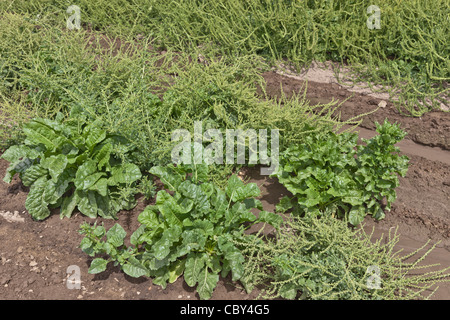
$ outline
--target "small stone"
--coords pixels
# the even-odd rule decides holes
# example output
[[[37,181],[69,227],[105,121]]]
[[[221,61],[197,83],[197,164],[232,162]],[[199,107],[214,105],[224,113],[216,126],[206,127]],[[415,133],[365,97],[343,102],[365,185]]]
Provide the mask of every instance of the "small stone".
[[[178,295],[178,298],[181,299],[182,297],[182,295]]]
[[[379,107],[384,108],[387,106],[387,102],[383,100],[381,100],[378,104]]]
[[[21,246],[19,246],[17,250],[17,253],[22,253],[23,251],[23,247]]]
[[[40,273],[41,270],[37,267],[35,267],[37,266],[33,267],[30,271],[38,273]]]
[[[33,267],[37,265],[37,262],[35,261],[31,261],[29,265],[29,266]]]

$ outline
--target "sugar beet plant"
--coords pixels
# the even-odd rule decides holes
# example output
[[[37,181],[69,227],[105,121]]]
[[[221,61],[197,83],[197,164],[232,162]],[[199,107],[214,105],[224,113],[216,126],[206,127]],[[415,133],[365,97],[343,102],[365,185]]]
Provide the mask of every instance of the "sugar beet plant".
[[[314,135],[307,137],[305,144],[293,146],[287,149],[281,156],[279,169],[276,174],[280,182],[292,193],[294,197],[284,197],[276,208],[280,211],[285,211],[292,208],[294,213],[313,215],[329,214],[347,218],[352,225],[358,225],[368,213],[378,220],[383,219],[385,215],[382,206],[382,200],[386,199],[386,209],[390,210],[392,202],[397,198],[395,188],[399,186],[398,174],[404,176],[407,172],[409,157],[399,154],[399,149],[393,145],[402,140],[406,134],[395,124],[391,124],[386,121],[381,125],[377,123],[377,130],[379,134],[371,139],[361,139],[366,145],[357,145],[357,133],[348,133],[337,134],[330,132],[325,138]]]
[[[208,181],[208,165],[187,165],[177,166],[169,165],[164,167],[158,166],[152,168],[151,173],[160,178],[169,191],[161,190],[157,193],[156,204],[147,206],[138,218],[141,225],[130,237],[131,247],[124,244],[126,233],[120,225],[116,224],[107,232],[103,226],[92,226],[86,223],[81,226],[80,233],[85,235],[81,243],[82,250],[91,256],[107,254],[108,258],[97,257],[92,261],[89,272],[96,273],[104,271],[108,263],[114,261],[115,266],[119,264],[124,272],[133,277],[147,276],[152,277],[154,283],[165,288],[168,282],[172,283],[182,274],[188,286],[195,287],[201,299],[209,299],[219,279],[219,273],[224,277],[231,272],[233,281],[239,280],[243,276],[245,258],[235,243],[243,240],[245,228],[255,223],[264,222],[276,227],[282,223],[281,216],[260,210],[258,218],[249,210],[256,208],[262,210],[261,202],[254,198],[260,195],[260,190],[255,183],[244,184],[236,175],[231,176],[224,191]]]
[[[11,146],[1,157],[11,163],[3,180],[9,183],[17,172],[24,186],[31,187],[25,205],[34,220],[42,220],[49,216],[51,208],[61,207],[60,213],[61,217],[70,217],[76,207],[84,215],[93,218],[99,216],[107,218],[115,218],[117,212],[122,209],[130,209],[135,206],[135,202],[132,185],[141,177],[141,172],[137,166],[126,161],[123,155],[127,153],[127,147],[126,140],[119,136],[110,135],[95,122],[88,124],[81,119],[64,121],[62,114],[58,114],[55,120],[36,118],[24,125],[23,130],[25,137],[24,144]]]

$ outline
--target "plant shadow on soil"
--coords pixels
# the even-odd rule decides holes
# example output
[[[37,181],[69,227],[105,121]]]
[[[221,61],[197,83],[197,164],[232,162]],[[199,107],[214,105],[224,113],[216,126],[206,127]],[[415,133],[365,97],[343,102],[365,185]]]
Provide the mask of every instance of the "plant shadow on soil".
[[[78,232],[81,222],[103,223],[107,229],[118,221],[130,235],[138,227],[137,216],[149,202],[138,198],[138,205],[133,210],[119,213],[117,221],[87,218],[76,212],[70,219],[60,219],[58,210],[44,221],[33,221],[26,211],[25,203],[28,190],[15,176],[11,184],[0,181],[0,255],[0,298],[6,300],[29,299],[88,299],[104,300],[127,299],[133,300],[142,299],[156,300],[165,299],[197,300],[199,295],[180,278],[165,289],[156,286],[147,278],[136,279],[126,275],[111,263],[103,274],[94,275],[87,273],[91,259],[78,248],[82,237]],[[369,215],[364,222],[368,229],[375,228],[374,236],[378,238],[383,234],[387,234],[391,228],[398,226],[400,240],[396,247],[405,249],[404,254],[418,249],[429,239],[434,243],[439,242],[438,246],[426,258],[423,264],[439,263],[441,268],[450,266],[450,221],[449,217],[450,191],[450,164],[430,159],[426,151],[438,147],[450,160],[450,113],[440,112],[431,112],[420,118],[403,117],[389,101],[386,107],[380,109],[366,117],[361,126],[374,134],[375,121],[382,122],[386,117],[392,122],[398,122],[408,133],[407,139],[426,149],[409,148],[407,155],[411,158],[408,174],[401,178],[396,200],[383,221],[375,222]],[[345,101],[340,109],[343,120],[371,111],[381,100],[365,94],[351,92],[335,83],[323,83],[308,81],[306,97],[311,103],[328,102],[337,97]],[[259,175],[255,167],[244,171],[245,179],[258,184],[262,192],[260,197],[265,210],[272,211],[280,198],[289,192],[273,178]],[[287,96],[298,93],[305,83],[300,80],[282,76],[274,72],[262,74],[267,82],[266,92],[271,96],[280,96],[280,83]],[[233,300],[254,299],[259,292],[247,293],[229,277],[220,279],[211,299]],[[72,265],[79,266],[81,273],[81,289],[68,289],[66,282],[69,275],[65,270]],[[432,299],[450,299],[450,284],[443,283]],[[0,159],[0,177],[4,176],[8,165],[6,161]],[[17,213],[24,221],[9,221],[7,213]]]

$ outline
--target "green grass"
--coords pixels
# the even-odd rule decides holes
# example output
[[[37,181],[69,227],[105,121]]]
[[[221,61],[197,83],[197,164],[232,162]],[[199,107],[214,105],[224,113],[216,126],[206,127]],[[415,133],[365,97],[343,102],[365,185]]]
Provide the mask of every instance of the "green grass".
[[[409,115],[418,116],[437,107],[448,92],[447,84],[450,78],[450,47],[448,41],[450,4],[444,0],[431,1],[421,0],[400,1],[396,0],[378,1],[359,0],[345,1],[229,0],[200,1],[190,0],[177,1],[125,0],[92,1],[84,0],[76,3],[81,9],[81,20],[83,28],[102,30],[114,36],[129,37],[150,36],[158,46],[181,51],[189,51],[206,44],[213,44],[214,49],[224,55],[245,55],[257,53],[273,64],[283,59],[300,68],[314,60],[331,60],[349,64],[354,67],[356,80],[368,81],[370,85],[381,84],[394,95],[400,94],[396,103],[400,110]],[[65,28],[65,23],[70,14],[66,13],[67,7],[73,2],[62,0],[39,1],[35,0],[7,0],[0,3],[0,10],[28,14],[31,21],[39,15],[39,21],[47,21],[60,28]],[[369,29],[366,24],[368,17],[367,8],[371,5],[378,5],[381,11],[381,29]]]
[[[186,129],[192,132],[196,121],[203,120],[204,131],[208,128],[224,129],[279,129],[281,134],[280,148],[292,143],[301,143],[305,132],[313,131],[324,132],[343,125],[332,114],[338,108],[337,102],[316,106],[309,106],[303,93],[290,98],[282,97],[280,101],[270,98],[262,99],[257,93],[257,87],[264,88],[266,84],[260,73],[269,69],[269,65],[257,54],[219,57],[215,46],[199,48],[186,52],[176,52],[170,49],[163,53],[153,50],[146,50],[155,43],[150,37],[137,40],[119,38],[94,30],[82,30],[76,31],[62,30],[48,21],[41,21],[38,29],[28,15],[6,14],[0,20],[0,72],[6,75],[0,81],[0,86],[4,100],[10,102],[2,104],[2,112],[7,120],[13,113],[21,124],[33,115],[52,118],[60,111],[67,117],[83,117],[90,121],[98,120],[108,132],[123,135],[130,140],[135,148],[132,161],[145,171],[154,165],[162,165],[171,162],[171,135],[174,129]],[[222,166],[216,176],[223,179],[235,166]],[[357,118],[345,123],[355,125],[359,123]],[[197,62],[201,54],[204,63]],[[21,112],[17,114],[17,106],[21,106]]]

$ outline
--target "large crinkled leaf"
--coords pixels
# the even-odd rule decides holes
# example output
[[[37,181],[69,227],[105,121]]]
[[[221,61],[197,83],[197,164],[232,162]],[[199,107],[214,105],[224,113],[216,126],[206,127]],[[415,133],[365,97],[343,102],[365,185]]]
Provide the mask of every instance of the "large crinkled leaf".
[[[161,190],[157,193],[156,204],[160,212],[170,226],[175,225],[182,226],[182,222],[177,215],[178,211],[179,211],[179,207],[174,198],[164,190]]]
[[[228,180],[227,185],[225,190],[228,197],[228,198],[232,198],[232,196],[236,189],[240,187],[244,186],[244,184],[237,176],[233,174]]]
[[[161,238],[153,245],[152,250],[156,259],[161,260],[167,257],[170,252],[171,248],[174,243],[179,241],[182,232],[182,228],[178,225],[174,225],[164,231]]]
[[[206,300],[210,299],[219,279],[219,275],[214,273],[209,272],[207,267],[206,267],[199,273],[198,278],[198,280],[197,291],[201,300]]]
[[[158,177],[161,181],[169,190],[173,191],[177,190],[179,185],[185,180],[185,176],[184,174],[182,175],[169,167],[155,166],[150,169],[150,173]]]
[[[122,265],[122,268],[125,273],[130,276],[136,278],[143,276],[148,275],[148,271],[142,263],[134,257],[130,257],[125,264]]]
[[[76,169],[74,168],[69,167],[64,170],[59,176],[56,182],[55,181],[56,189],[56,190],[61,197],[70,187],[70,184],[73,180],[75,177]]]
[[[88,190],[96,191],[97,192],[102,196],[106,197],[108,194],[108,179],[102,177],[99,179],[93,184],[88,187]],[[94,175],[92,179],[96,179],[95,175]]]
[[[356,206],[351,208],[348,214],[348,219],[350,223],[354,226],[358,226],[364,219],[366,214],[364,206]]]
[[[290,283],[286,283],[281,286],[280,289],[279,293],[282,298],[291,300],[295,299],[298,293],[299,287],[295,282],[288,282]]]
[[[193,209],[195,204],[193,200],[188,198],[184,198],[180,201],[182,202],[177,202],[177,212],[183,214],[188,213]]]
[[[192,225],[192,226],[205,235],[209,236],[213,236],[214,234],[214,225],[209,219],[206,219],[202,220],[195,220]]]
[[[61,146],[60,147],[60,152],[68,157],[72,157],[75,155],[79,154],[80,150],[73,142],[69,142],[71,143],[65,143]]]
[[[95,145],[96,145],[103,141],[106,137],[106,131],[93,125],[90,125],[84,128],[83,137],[85,138],[85,142],[89,150],[92,150]]]
[[[26,135],[25,144],[30,145],[36,145],[43,144],[48,150],[53,151],[57,150],[60,146],[66,143],[70,143],[68,139],[63,135],[59,131],[60,127],[57,131],[51,126],[56,127],[61,125],[56,122],[52,122],[48,120],[44,119],[35,119],[23,125],[23,131]]]
[[[290,209],[292,209],[294,205],[291,198],[287,196],[282,197],[279,202],[276,206],[276,212],[284,213]]]
[[[232,275],[232,280],[235,281],[239,280],[243,275],[244,273],[244,264],[245,259],[244,257],[239,250],[235,250],[231,252],[230,252],[225,255],[225,261],[224,263],[228,264],[229,268],[231,269]]]
[[[157,227],[161,224],[160,223],[157,213],[158,213],[158,208],[155,206],[149,205],[139,214],[138,219],[138,221],[142,224],[146,225],[149,229],[152,229]]]
[[[95,160],[88,160],[81,165],[78,169],[74,181],[75,187],[79,190],[86,190],[94,184],[100,178],[106,174],[98,171],[97,173],[97,166]]]
[[[174,283],[183,273],[184,272],[186,259],[180,259],[170,265],[169,270],[169,277],[168,282],[170,283]]]
[[[200,184],[200,186],[205,195],[209,198],[215,191],[215,188],[213,184],[211,183],[204,183]]]
[[[244,184],[236,175],[232,175],[228,182],[226,189],[227,195],[235,202],[242,201],[248,198],[256,197],[260,196],[260,190],[258,186],[254,183]]]
[[[301,202],[301,204],[302,204],[309,208],[309,207],[313,207],[322,202],[323,202],[320,192],[317,191],[311,188],[310,188],[305,191],[306,196],[306,200]]]
[[[23,159],[18,161],[11,166],[13,166],[13,170],[18,173],[23,173],[29,168],[33,165],[38,163],[39,162],[39,158],[37,159],[27,158],[23,158]]]
[[[116,223],[113,227],[110,228],[106,234],[107,240],[107,242],[114,246],[114,247],[118,247],[122,245],[126,236],[126,232],[120,224]]]
[[[204,253],[189,253],[186,260],[185,266],[184,277],[186,284],[191,287],[195,286],[199,279],[200,274],[205,265],[207,259],[207,255]]]
[[[69,154],[67,155],[68,163],[71,164],[75,164],[80,165],[86,162],[90,157],[89,152],[87,151],[84,152],[80,154],[78,153],[73,154]]]
[[[189,165],[192,169],[192,179],[194,183],[204,182],[208,181],[208,174],[209,170],[208,169],[208,165],[204,164],[196,164],[192,163],[194,164]]]
[[[36,164],[27,169],[21,176],[22,183],[26,186],[31,186],[37,180],[42,177],[47,177],[48,171],[47,169],[43,168],[40,164]]]
[[[136,246],[142,243],[141,239],[140,239],[143,234],[145,233],[146,229],[146,225],[141,225],[139,228],[134,231],[130,237],[130,242],[131,244]]]
[[[218,240],[219,249],[221,250],[224,255],[224,268],[232,270],[232,275],[233,281],[239,280],[243,276],[244,268],[243,264],[245,260],[244,256],[242,254],[233,243],[229,241],[229,236],[221,236]]]
[[[283,218],[279,215],[274,213],[265,211],[262,211],[259,213],[258,222],[262,222],[267,223],[277,228],[280,227],[283,222]]]
[[[91,175],[87,176],[81,183],[81,179],[75,179],[74,182],[77,189],[86,190],[94,190],[98,192],[102,192],[103,195],[106,195],[106,189],[105,191],[106,186],[102,181],[98,181],[102,179],[102,177],[106,176],[106,173],[102,172],[96,172]]]
[[[115,219],[116,217],[116,211],[112,208],[110,198],[109,196],[105,196],[95,193],[97,208],[97,214],[100,216],[104,218],[111,218]]]
[[[109,160],[110,162],[111,153],[113,148],[111,143],[106,143],[108,144],[103,145],[101,149],[97,152],[95,153],[94,158],[97,162],[97,164],[98,170],[102,170],[104,167],[106,171],[110,171],[110,167]]]
[[[101,272],[105,271],[108,263],[108,261],[102,258],[95,258],[91,263],[91,264],[88,270],[88,273],[93,274],[101,273]]]
[[[363,201],[362,202],[363,195],[361,190],[349,190],[346,195],[342,199],[342,201],[349,204],[353,206],[357,206],[362,205]]]
[[[96,218],[98,209],[97,208],[97,203],[95,193],[94,191],[87,191],[76,190],[77,196],[79,198],[78,205],[77,205],[80,212],[90,218]]]
[[[35,159],[40,156],[40,152],[33,148],[31,148],[25,145],[13,145],[4,152],[0,158],[5,160],[11,163],[17,162],[19,160],[23,158],[26,158]]]
[[[48,169],[53,182],[56,182],[59,176],[64,170],[66,167],[68,163],[67,156],[62,154],[57,154],[59,155],[54,155],[44,158],[41,160],[40,164],[43,168]]]
[[[76,179],[82,180],[83,179],[91,175],[96,172],[97,172],[97,168],[96,163],[94,160],[90,159],[86,159],[78,168],[76,174]]]
[[[187,180],[180,184],[177,191],[181,193],[185,197],[193,200],[195,205],[192,209],[196,212],[191,213],[192,216],[196,216],[203,215],[209,212],[210,206],[210,202],[207,195],[203,191],[200,185],[194,184]]]
[[[31,187],[26,200],[25,205],[26,208],[34,220],[42,220],[46,218],[50,215],[50,211],[48,207],[48,203],[45,200],[45,188],[48,181],[46,176],[42,176],[37,179]]]
[[[245,205],[247,209],[251,209],[256,208],[260,210],[264,209],[263,208],[262,202],[258,199],[252,198],[247,198],[249,199],[244,199],[243,202]]]
[[[51,180],[47,180],[47,181],[44,188],[44,201],[48,203],[49,204],[54,204],[61,198],[62,194],[58,194],[62,191],[61,190],[57,190],[57,187],[55,183]]]
[[[164,289],[166,288],[168,280],[169,280],[170,276],[170,272],[168,267],[166,265],[165,267],[159,268],[156,270],[151,272],[152,279],[152,283],[160,286]]]
[[[176,255],[178,256],[182,256],[191,252],[193,252],[196,250],[200,250],[205,247],[206,241],[207,239],[205,235],[201,233],[196,229],[192,230],[185,230],[182,235],[183,240],[182,241],[181,246],[178,247]]]
[[[237,202],[230,209],[226,211],[225,216],[227,225],[229,225],[234,223],[238,223],[249,222],[256,220],[256,216],[251,212],[247,209],[245,204],[241,202]]]
[[[141,178],[141,173],[139,168],[137,165],[130,163],[126,163],[121,165],[116,166],[111,169],[111,176],[109,179],[109,184],[111,185],[115,185],[123,183],[124,184],[129,184],[134,182]]]
[[[160,260],[156,259],[150,252],[146,251],[145,251],[142,256],[142,260],[146,260],[146,266],[149,270],[153,271],[157,271],[163,269],[165,269],[169,264],[169,262],[167,258]]]
[[[10,165],[6,171],[5,177],[3,179],[4,182],[11,183],[13,176],[17,173],[22,174],[20,173],[24,173],[27,170],[32,166],[36,164],[37,160],[28,158],[23,158],[22,160],[18,160],[15,162],[10,164]]]
[[[65,217],[70,218],[74,210],[78,204],[79,199],[78,197],[78,193],[74,192],[71,196],[67,197],[64,198],[63,201],[60,212],[60,218],[64,218]]]
[[[216,213],[225,211],[229,204],[227,197],[225,192],[217,188],[215,194],[214,192],[211,196],[211,200],[210,201],[213,206]]]

